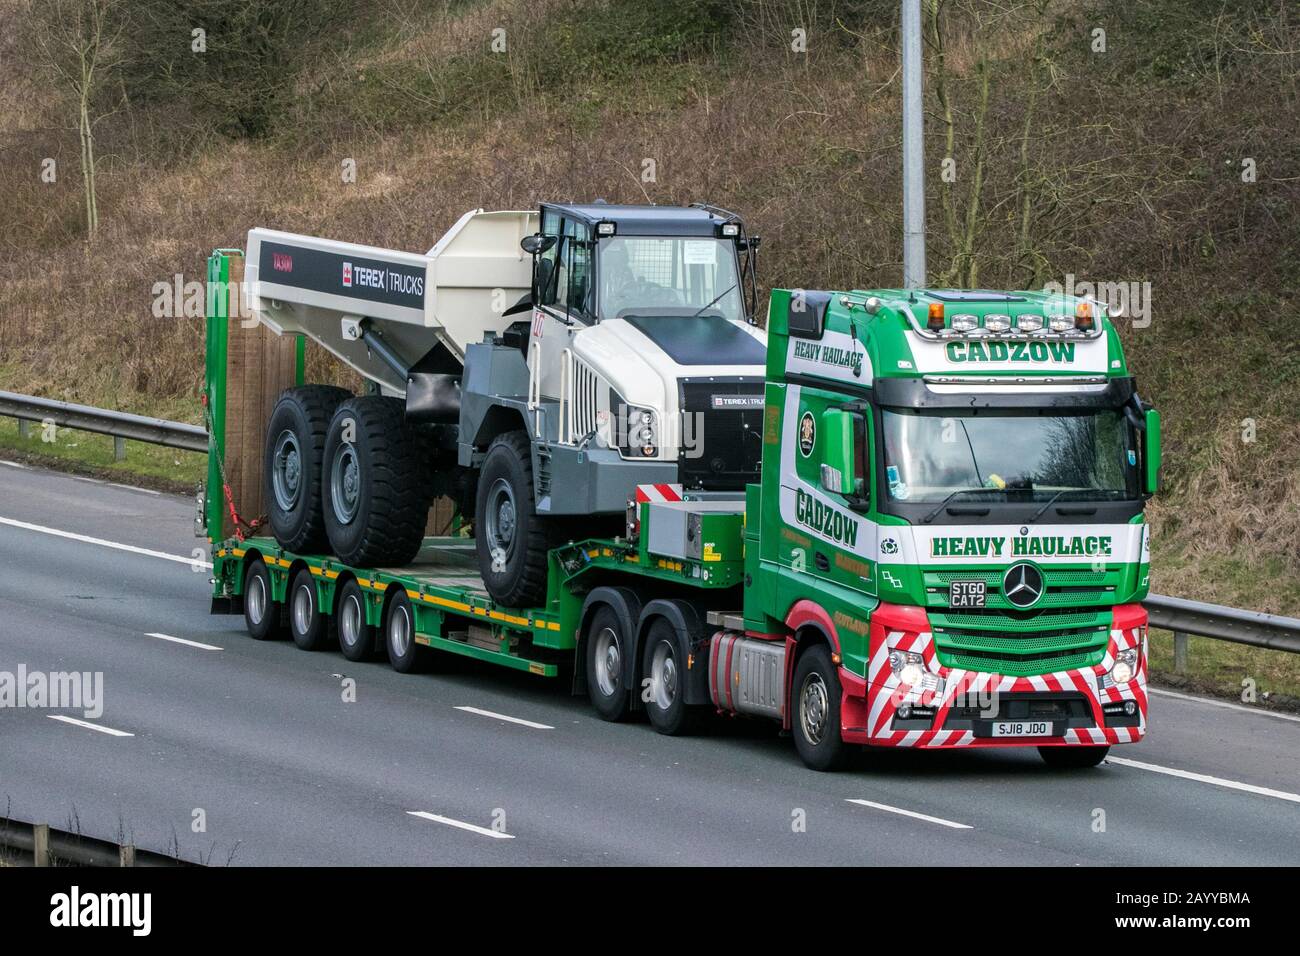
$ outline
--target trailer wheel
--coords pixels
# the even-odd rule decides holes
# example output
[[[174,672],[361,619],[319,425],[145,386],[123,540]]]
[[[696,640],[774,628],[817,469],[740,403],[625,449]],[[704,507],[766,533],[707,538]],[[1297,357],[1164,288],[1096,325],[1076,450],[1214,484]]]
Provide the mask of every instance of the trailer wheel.
[[[309,385],[286,390],[279,398],[268,423],[264,460],[264,494],[271,530],[278,543],[289,551],[314,551],[323,548],[326,539],[321,500],[320,463],[327,429],[334,411],[351,394],[344,389],[321,385]]]
[[[498,436],[489,447],[478,480],[475,516],[476,551],[485,588],[496,602],[512,606],[540,604],[544,600],[547,575],[547,559],[552,529],[546,517],[536,514],[533,490],[533,475],[530,443],[525,431],[513,431]]]
[[[1038,751],[1041,757],[1048,766],[1059,769],[1079,769],[1097,767],[1109,753],[1109,746],[1057,746],[1053,747],[1039,747]]]
[[[339,591],[334,617],[340,649],[346,659],[356,662],[371,660],[374,655],[374,627],[366,622],[366,597],[360,585],[353,579],[349,579]]]
[[[321,612],[315,580],[309,569],[303,567],[292,578],[286,600],[289,612],[289,629],[294,642],[300,649],[308,651],[322,650],[328,639],[325,617]]]
[[[331,547],[345,564],[403,566],[416,557],[422,544],[431,496],[426,469],[427,441],[406,424],[404,406],[400,399],[365,395],[340,404],[328,426],[320,468],[324,502],[324,521]]]
[[[397,592],[390,601],[385,614],[384,625],[385,642],[390,663],[395,670],[402,673],[409,673],[421,670],[424,661],[423,648],[415,642],[415,620],[412,606],[405,593]]]
[[[245,572],[243,588],[243,603],[246,626],[250,636],[259,641],[279,638],[283,632],[280,623],[280,605],[273,601],[269,573],[262,559],[257,558],[248,562]]]
[[[646,638],[642,661],[643,689],[642,698],[650,723],[658,733],[673,736],[687,735],[701,730],[708,710],[699,706],[688,706],[685,702],[685,661],[681,659],[676,630],[668,620],[658,617],[651,625]]]
[[[799,659],[793,679],[791,720],[794,742],[799,756],[809,768],[820,771],[829,771],[841,768],[847,760],[847,747],[840,736],[841,685],[829,649],[820,644],[806,650]]]
[[[620,721],[627,715],[629,708],[629,695],[625,680],[625,655],[632,653],[630,635],[624,632],[618,613],[607,604],[597,608],[591,616],[585,638],[586,679],[590,701],[600,717],[608,721]]]

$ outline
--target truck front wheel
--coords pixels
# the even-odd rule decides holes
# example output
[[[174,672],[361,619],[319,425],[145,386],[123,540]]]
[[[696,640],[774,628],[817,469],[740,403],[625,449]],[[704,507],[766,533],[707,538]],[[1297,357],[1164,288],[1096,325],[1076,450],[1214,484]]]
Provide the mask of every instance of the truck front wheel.
[[[1079,769],[1097,767],[1105,758],[1110,750],[1109,746],[1055,746],[1055,747],[1038,747],[1040,756],[1048,766],[1060,769]]]
[[[476,550],[485,588],[496,602],[516,607],[540,604],[544,601],[547,576],[547,555],[550,545],[550,528],[545,517],[537,514],[534,501],[531,444],[525,431],[513,431],[498,436],[490,445],[479,476],[476,500],[475,523]]]
[[[831,771],[843,767],[847,757],[847,748],[840,734],[841,683],[829,649],[820,644],[807,650],[800,656],[793,678],[791,723],[796,749],[800,757],[809,768],[820,771]]]

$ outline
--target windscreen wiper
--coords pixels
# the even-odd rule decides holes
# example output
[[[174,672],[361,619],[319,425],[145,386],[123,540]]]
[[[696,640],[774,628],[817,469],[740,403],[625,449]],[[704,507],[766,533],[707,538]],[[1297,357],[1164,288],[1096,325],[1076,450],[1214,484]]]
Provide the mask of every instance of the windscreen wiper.
[[[960,495],[982,493],[1003,493],[1008,489],[1000,488],[968,488],[966,489],[960,489],[950,494],[931,512],[921,519],[923,523],[929,523],[956,497]]]
[[[722,298],[732,291],[737,288],[737,284],[733,284],[732,286],[725,290],[691,316],[691,318],[697,317],[717,303]]]

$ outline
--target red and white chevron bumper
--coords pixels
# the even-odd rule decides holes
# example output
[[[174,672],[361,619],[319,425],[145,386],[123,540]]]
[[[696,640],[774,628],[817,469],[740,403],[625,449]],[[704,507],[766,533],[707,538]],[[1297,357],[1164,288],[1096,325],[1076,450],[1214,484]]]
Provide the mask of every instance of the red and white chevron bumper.
[[[1138,604],[1115,606],[1105,658],[1095,666],[1029,677],[1014,677],[941,666],[923,608],[882,604],[872,613],[867,680],[841,669],[843,692],[841,711],[842,737],[848,742],[878,746],[937,748],[962,747],[1108,745],[1137,742],[1146,734],[1147,612]],[[993,736],[994,724],[1016,721],[1023,712],[1025,724],[1037,720],[1051,729],[1042,736]],[[1137,649],[1131,680],[1118,684],[1110,673],[1121,653]],[[915,665],[896,673],[890,662],[891,651],[914,655]],[[1052,715],[1034,718],[1033,711]],[[1053,707],[1070,713],[1053,713]]]

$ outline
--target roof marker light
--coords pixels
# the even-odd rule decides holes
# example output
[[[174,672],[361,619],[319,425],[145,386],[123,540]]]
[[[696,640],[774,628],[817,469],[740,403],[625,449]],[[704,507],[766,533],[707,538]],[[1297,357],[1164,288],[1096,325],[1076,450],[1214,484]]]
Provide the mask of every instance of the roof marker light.
[[[973,331],[979,327],[979,321],[977,316],[973,314],[963,313],[952,316],[951,325],[954,330],[962,332],[968,332]]]
[[[989,330],[995,332],[1004,332],[1009,331],[1011,324],[1011,316],[1004,314],[986,314],[984,318],[984,327]]]
[[[735,237],[739,235],[739,225],[735,223],[723,223],[720,230],[722,236],[727,237]]]
[[[1052,332],[1066,332],[1073,328],[1074,322],[1072,318],[1065,315],[1055,314],[1050,317],[1049,326]]]
[[[1021,314],[1016,317],[1016,325],[1019,330],[1027,332],[1039,331],[1043,328],[1044,320],[1041,315],[1033,314]]]
[[[597,224],[596,230],[598,235],[607,236],[615,234],[616,226],[614,222],[610,221],[602,221]]]

